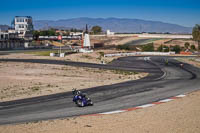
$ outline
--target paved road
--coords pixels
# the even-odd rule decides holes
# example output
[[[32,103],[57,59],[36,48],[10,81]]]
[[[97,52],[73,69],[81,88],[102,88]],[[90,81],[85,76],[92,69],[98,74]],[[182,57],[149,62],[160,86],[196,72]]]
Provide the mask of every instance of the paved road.
[[[158,40],[160,39],[137,39],[139,40],[134,40],[125,44],[126,45],[142,45],[153,42],[153,41]]]
[[[14,59],[0,59],[1,62],[5,61],[26,62],[67,65],[88,67],[110,69],[120,69],[132,71],[139,71],[150,72],[149,76],[139,80],[135,81],[130,81],[122,83],[98,87],[90,88],[83,90],[83,92],[87,93],[94,103],[94,106],[81,108],[76,107],[72,100],[72,94],[69,92],[47,96],[39,97],[8,102],[0,103],[0,125],[6,124],[10,124],[26,122],[59,118],[83,115],[103,112],[110,111],[132,107],[160,100],[173,96],[180,94],[191,92],[199,89],[200,84],[199,79],[200,74],[200,70],[188,64],[184,64],[184,68],[180,68],[180,63],[172,58],[169,58],[169,66],[165,66],[164,58],[168,58],[169,57],[151,57],[151,61],[144,61],[144,57],[123,57],[125,58],[120,58],[107,65],[101,65],[85,63],[69,62],[64,61],[44,60],[36,60]]]
[[[13,53],[20,53],[31,52],[44,51],[49,51],[54,49],[20,49],[18,50],[0,50],[0,55],[7,55]]]

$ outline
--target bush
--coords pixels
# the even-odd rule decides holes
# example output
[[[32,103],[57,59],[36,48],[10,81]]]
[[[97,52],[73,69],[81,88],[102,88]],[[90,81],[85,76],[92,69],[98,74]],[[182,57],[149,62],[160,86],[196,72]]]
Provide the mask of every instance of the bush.
[[[176,46],[172,46],[172,52],[173,50],[176,54],[180,53],[181,49],[179,45],[174,45]]]
[[[196,50],[196,49],[195,45],[192,45],[190,46],[191,50]]]
[[[163,50],[163,45],[160,45],[157,49],[157,51],[162,52]]]
[[[157,51],[162,52],[169,52],[169,47],[164,45],[160,45],[157,50]]]
[[[117,49],[124,50],[130,50],[130,49],[129,45],[119,45],[118,44]]]
[[[134,51],[141,51],[142,50],[142,46],[140,45],[130,45],[129,48]]]
[[[104,52],[99,52],[100,56],[103,57],[105,55]]]
[[[188,49],[190,45],[190,43],[186,42],[184,45],[186,49]]]
[[[154,50],[154,44],[153,43],[149,43],[149,44],[142,46],[142,51],[149,52],[155,51]]]

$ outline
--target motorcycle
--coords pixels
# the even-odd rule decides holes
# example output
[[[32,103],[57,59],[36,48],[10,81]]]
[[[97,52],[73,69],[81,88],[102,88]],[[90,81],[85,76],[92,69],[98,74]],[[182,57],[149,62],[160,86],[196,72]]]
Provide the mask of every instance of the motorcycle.
[[[184,64],[182,63],[181,62],[180,67],[183,68]]]
[[[92,100],[90,98],[86,97],[86,94],[84,94],[80,91],[78,91],[75,89],[72,91],[74,96],[73,98],[73,102],[75,102],[75,104],[79,107],[92,106],[93,104]]]

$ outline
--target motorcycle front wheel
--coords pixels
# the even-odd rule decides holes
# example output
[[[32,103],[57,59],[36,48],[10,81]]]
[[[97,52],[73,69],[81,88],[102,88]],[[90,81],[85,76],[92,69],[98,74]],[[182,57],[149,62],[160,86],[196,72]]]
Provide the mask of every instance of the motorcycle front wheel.
[[[90,100],[88,103],[88,105],[93,106],[93,102]]]
[[[84,105],[83,101],[79,100],[77,100],[76,104],[78,105],[76,106],[83,107],[84,107]]]

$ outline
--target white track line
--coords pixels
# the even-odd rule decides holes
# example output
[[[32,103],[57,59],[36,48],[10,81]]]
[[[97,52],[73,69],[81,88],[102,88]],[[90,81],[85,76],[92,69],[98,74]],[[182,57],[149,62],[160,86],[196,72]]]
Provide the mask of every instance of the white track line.
[[[115,114],[129,111],[127,110],[123,109],[125,110],[119,110],[107,112],[99,113],[95,115],[104,115]],[[151,107],[156,105],[158,104],[150,103],[152,104],[147,104],[135,107],[137,110],[137,108],[140,109]],[[166,103],[174,100],[176,99],[170,98],[172,99],[168,98],[170,99],[166,99],[158,101],[158,103]],[[187,95],[181,95],[183,94],[179,95],[178,95],[174,97],[181,98],[182,98],[186,96]],[[0,107],[1,109],[1,105]],[[94,115],[93,113],[92,115]]]
[[[116,110],[118,111],[112,111],[110,112],[98,113],[101,114],[105,115],[110,114],[114,114],[119,113],[126,112],[126,110]]]
[[[138,108],[145,108],[154,106],[156,104],[145,104],[147,105],[138,106]]]
[[[187,96],[185,95],[179,95],[175,97],[181,98]]]
[[[172,99],[167,99],[159,101],[160,102],[164,103],[174,100]]]

